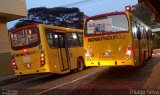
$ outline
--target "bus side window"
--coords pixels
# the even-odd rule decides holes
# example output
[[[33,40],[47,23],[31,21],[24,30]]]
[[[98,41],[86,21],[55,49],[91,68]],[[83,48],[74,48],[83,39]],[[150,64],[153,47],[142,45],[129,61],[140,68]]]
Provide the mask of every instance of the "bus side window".
[[[146,29],[146,39],[149,40],[150,38],[150,34],[149,29]],[[146,28],[148,28],[147,26]]]
[[[70,47],[77,46],[78,46],[78,38],[76,33],[67,33],[68,44]]]
[[[136,28],[137,26],[137,36],[138,40],[141,40],[142,38],[141,34],[140,23],[139,25],[137,24]]]
[[[147,39],[147,33],[146,28],[147,27],[143,26],[143,35],[144,39]]]
[[[48,43],[50,47],[53,47],[53,37],[52,32],[53,31],[49,30],[44,31],[46,32],[46,38]]]
[[[137,39],[137,32],[136,21],[132,20],[132,32],[134,39]]]
[[[142,24],[139,24],[140,28],[141,39],[144,39],[144,35],[143,28]]]
[[[56,48],[60,47],[59,44],[58,38],[59,39],[57,34],[54,34],[53,36],[54,38],[53,43],[53,47],[58,47]]]
[[[153,38],[152,31],[151,29],[148,29],[148,38],[149,40]]]
[[[79,46],[83,46],[83,34],[81,33],[77,33],[78,37]]]
[[[65,46],[65,41],[63,40],[65,40],[63,36],[64,35],[59,35],[58,40],[59,38],[59,48],[64,48]],[[57,43],[57,40],[56,41]]]

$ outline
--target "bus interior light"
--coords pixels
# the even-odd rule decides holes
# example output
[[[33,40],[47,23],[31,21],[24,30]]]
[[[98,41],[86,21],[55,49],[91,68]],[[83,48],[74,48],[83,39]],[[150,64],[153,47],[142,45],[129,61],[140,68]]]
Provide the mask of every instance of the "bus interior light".
[[[29,29],[29,35],[33,34],[32,33],[31,29],[30,31]]]

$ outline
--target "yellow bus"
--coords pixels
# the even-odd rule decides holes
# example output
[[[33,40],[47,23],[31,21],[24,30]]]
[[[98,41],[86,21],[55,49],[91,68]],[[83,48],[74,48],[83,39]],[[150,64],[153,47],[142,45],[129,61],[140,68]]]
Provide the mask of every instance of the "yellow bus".
[[[98,15],[86,18],[84,22],[84,40],[85,58],[85,62],[86,66],[107,66],[111,67],[120,66],[129,66],[133,67],[135,66],[139,66],[144,63],[147,59],[151,58],[152,54],[152,33],[150,28],[137,18],[131,14],[130,7],[126,7],[126,11],[122,12],[115,12]]]
[[[41,24],[38,24],[34,25],[30,25],[9,31],[11,45],[12,51],[11,49],[12,60],[12,64],[14,68],[15,75],[23,75],[41,73],[52,73],[63,74],[69,72],[71,71],[69,70],[75,70],[79,71],[84,69],[84,61],[83,36],[83,30],[63,27],[54,26]]]

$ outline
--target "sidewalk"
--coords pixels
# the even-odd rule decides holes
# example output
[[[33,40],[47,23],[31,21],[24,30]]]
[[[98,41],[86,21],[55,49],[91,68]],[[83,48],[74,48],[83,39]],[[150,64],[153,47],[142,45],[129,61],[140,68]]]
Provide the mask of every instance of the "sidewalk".
[[[5,85],[12,83],[13,83],[24,80],[32,77],[30,76],[28,76],[18,77],[14,75],[7,75],[9,76],[4,76],[0,77],[0,86]]]
[[[13,75],[7,75],[9,76],[4,76],[0,77],[0,81],[2,81],[15,78],[17,77]]]
[[[0,86],[9,84],[14,83],[28,79],[32,79],[30,78],[35,79],[39,79],[47,77],[52,76],[52,74],[43,74],[45,75],[41,74],[39,75],[28,75],[19,77],[14,75],[11,75],[0,77]]]
[[[19,78],[14,75],[7,75],[9,76],[4,76],[0,77],[0,86],[3,85],[14,82],[14,81],[18,79]]]
[[[9,75],[7,76],[1,76],[0,79],[0,87],[1,85],[5,85],[11,83],[12,83],[26,79],[31,78],[31,75],[30,77],[28,76],[18,77],[14,75]],[[155,54],[159,53],[160,51],[160,49],[156,49],[152,52]]]

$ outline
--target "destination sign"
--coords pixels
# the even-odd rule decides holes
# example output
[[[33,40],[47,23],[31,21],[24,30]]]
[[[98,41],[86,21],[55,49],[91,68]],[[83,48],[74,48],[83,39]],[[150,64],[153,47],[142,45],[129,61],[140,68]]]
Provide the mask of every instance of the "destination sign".
[[[112,36],[106,36],[93,38],[88,38],[88,42],[92,42],[106,40],[112,40],[121,39],[125,39],[125,35],[114,35]]]

